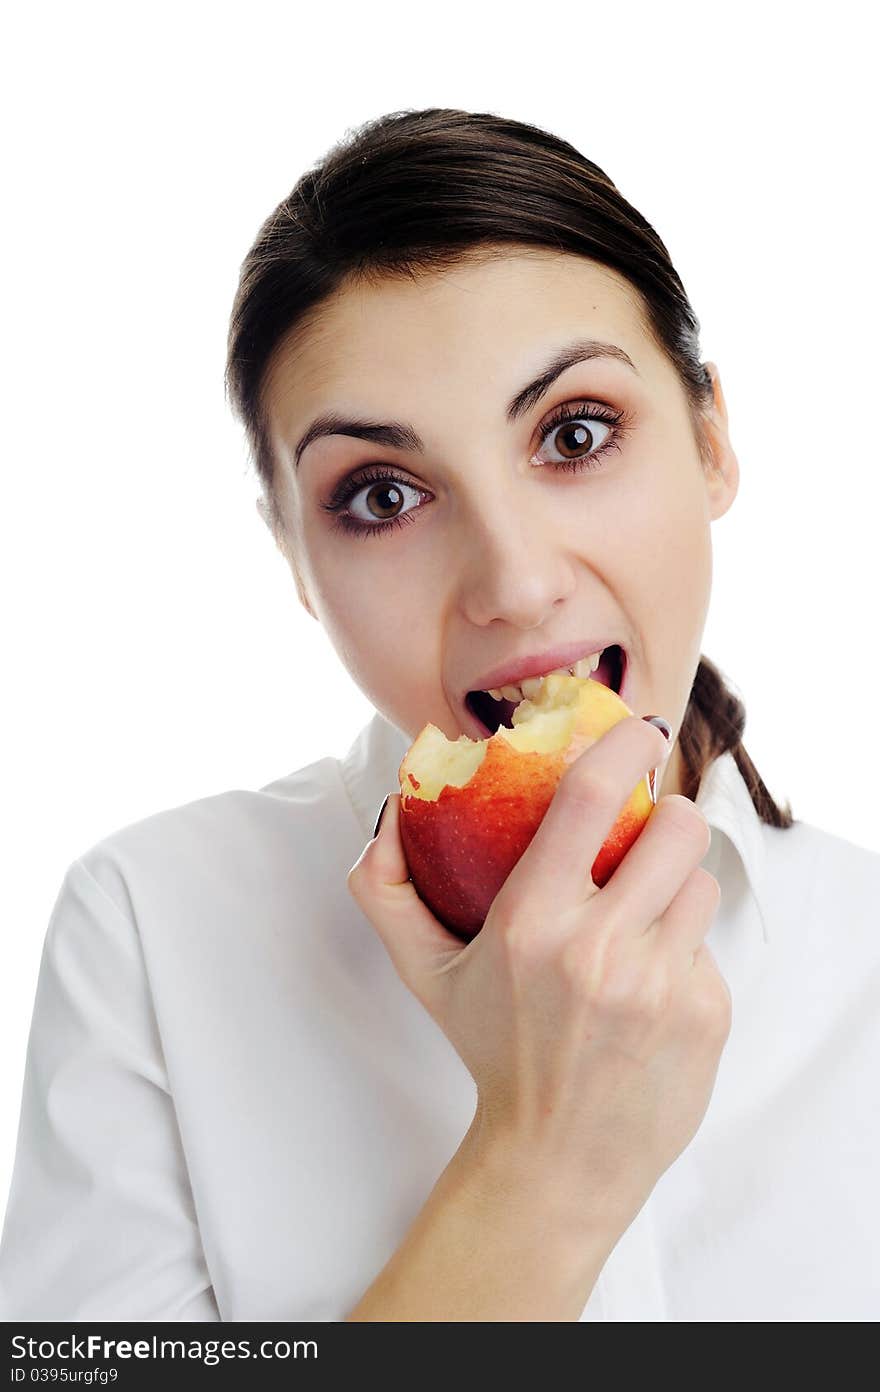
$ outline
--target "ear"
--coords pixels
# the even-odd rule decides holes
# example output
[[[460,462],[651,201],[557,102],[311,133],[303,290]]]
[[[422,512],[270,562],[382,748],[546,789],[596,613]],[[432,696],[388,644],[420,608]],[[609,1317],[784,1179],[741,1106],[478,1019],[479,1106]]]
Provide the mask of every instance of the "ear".
[[[725,514],[735,499],[739,485],[739,463],[729,438],[727,410],[718,369],[714,361],[703,364],[712,378],[713,394],[713,403],[703,414],[702,428],[705,444],[704,473],[711,519],[715,520]]]

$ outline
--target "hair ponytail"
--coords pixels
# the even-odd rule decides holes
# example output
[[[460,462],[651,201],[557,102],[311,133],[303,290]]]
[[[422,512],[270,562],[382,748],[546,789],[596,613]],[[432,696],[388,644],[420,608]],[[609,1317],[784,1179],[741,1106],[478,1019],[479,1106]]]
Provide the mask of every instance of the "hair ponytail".
[[[773,799],[742,743],[746,719],[745,704],[730,690],[718,668],[706,656],[701,657],[678,738],[681,767],[682,794],[695,801],[702,776],[707,766],[724,752],[731,751],[747,786],[757,813],[763,822],[778,828],[790,828],[794,823],[790,802],[783,808]]]

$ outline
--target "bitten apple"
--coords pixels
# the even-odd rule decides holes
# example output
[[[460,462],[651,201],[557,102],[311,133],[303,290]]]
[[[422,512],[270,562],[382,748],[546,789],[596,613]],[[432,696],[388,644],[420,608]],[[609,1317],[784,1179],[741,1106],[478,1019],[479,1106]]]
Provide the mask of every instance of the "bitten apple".
[[[414,887],[424,902],[449,930],[468,940],[480,931],[496,894],[527,847],[544,816],[566,767],[613,725],[634,713],[613,690],[596,680],[554,673],[544,678],[533,700],[523,699],[512,713],[513,729],[501,726],[493,736],[478,742],[464,735],[451,742],[433,723],[425,725],[399,766],[401,838]],[[592,881],[602,888],[642,830],[656,803],[653,772],[634,788],[591,867]]]

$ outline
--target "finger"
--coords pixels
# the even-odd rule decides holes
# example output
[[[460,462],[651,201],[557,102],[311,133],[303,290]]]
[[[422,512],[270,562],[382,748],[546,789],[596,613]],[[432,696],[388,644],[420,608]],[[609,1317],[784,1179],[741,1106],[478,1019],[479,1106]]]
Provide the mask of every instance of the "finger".
[[[693,1000],[700,1003],[703,1026],[716,1037],[720,1036],[725,1039],[729,1037],[733,1016],[733,1006],[730,988],[707,944],[703,942],[697,946],[690,974],[690,984],[694,994]]]
[[[496,897],[517,908],[547,916],[567,910],[600,892],[591,879],[591,867],[624,806],[651,769],[658,766],[667,758],[670,748],[660,730],[637,716],[623,718],[573,761],[564,773],[537,831]]]
[[[449,933],[420,898],[412,884],[399,830],[400,794],[390,794],[376,836],[367,844],[346,877],[349,891],[377,933],[403,982],[422,999],[432,973],[447,963],[451,955],[456,956],[464,949],[461,940]]]
[[[604,896],[603,907],[620,931],[640,935],[669,909],[685,882],[709,849],[711,833],[703,815],[689,799],[677,794],[669,794],[660,799],[642,831],[600,893]]]
[[[721,898],[721,890],[718,880],[699,865],[687,878],[661,917],[646,930],[645,937],[655,942],[659,950],[668,954],[677,970],[693,968],[697,954],[703,945],[715,919]]]

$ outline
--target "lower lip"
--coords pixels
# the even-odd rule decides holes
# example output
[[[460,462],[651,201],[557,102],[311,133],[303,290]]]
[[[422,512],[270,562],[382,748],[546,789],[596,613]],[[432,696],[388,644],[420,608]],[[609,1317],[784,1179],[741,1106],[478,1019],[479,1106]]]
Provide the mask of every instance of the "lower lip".
[[[466,703],[464,709],[468,724],[477,738],[481,741],[493,736],[496,732],[487,728],[470,710]],[[623,655],[623,666],[620,690],[618,694],[623,702],[629,706],[628,694],[630,685],[629,659],[626,650],[622,649]]]

